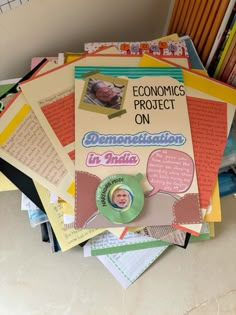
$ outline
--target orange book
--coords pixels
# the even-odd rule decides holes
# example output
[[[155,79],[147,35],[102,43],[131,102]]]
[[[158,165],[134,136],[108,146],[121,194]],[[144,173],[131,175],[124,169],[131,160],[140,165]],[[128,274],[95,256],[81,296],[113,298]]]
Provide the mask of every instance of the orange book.
[[[187,12],[185,18],[182,28],[182,31],[181,32],[187,35],[189,34],[187,33],[186,32],[187,28],[190,23],[190,22],[193,18],[192,16],[194,5],[198,3],[193,2],[195,1],[190,1],[189,3]]]
[[[202,36],[203,33],[204,35],[204,30],[208,19],[211,13],[211,10],[213,5],[215,1],[213,0],[208,0],[203,12],[203,14],[202,14],[198,25],[196,34],[193,40],[194,43],[197,50],[198,52],[198,45],[201,40]]]
[[[184,1],[180,16],[176,31],[178,33],[183,33],[183,32],[182,28],[183,30],[184,21],[185,21],[189,6],[190,1]]]
[[[212,46],[216,37],[218,30],[220,26],[225,13],[229,2],[229,0],[222,1],[220,0],[219,1],[215,1],[212,8],[211,13],[208,19],[200,42],[199,41],[198,49],[200,56],[201,59],[204,64],[206,62]]]
[[[190,13],[190,18],[188,23],[186,29],[185,33],[190,36],[190,34],[192,30],[194,23],[196,17],[199,11],[200,6],[201,4],[201,0],[195,0],[197,1],[192,1],[192,2],[194,5]]]
[[[192,28],[189,35],[190,37],[190,38],[194,39],[196,33],[200,23],[201,23],[201,19],[202,15],[207,3],[207,0],[204,0],[200,1],[200,6],[199,4],[198,11],[196,13]]]

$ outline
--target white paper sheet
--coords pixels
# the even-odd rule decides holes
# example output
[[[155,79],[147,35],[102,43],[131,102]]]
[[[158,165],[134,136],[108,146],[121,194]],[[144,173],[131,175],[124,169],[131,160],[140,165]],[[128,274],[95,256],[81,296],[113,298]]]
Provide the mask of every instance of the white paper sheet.
[[[22,193],[21,204],[21,210],[38,210],[38,208],[26,195]]]
[[[161,247],[148,249],[144,249],[140,250],[114,254],[98,256],[98,258],[104,265],[113,275],[123,288],[128,288],[131,284],[135,282],[140,275],[167,249],[167,246]]]

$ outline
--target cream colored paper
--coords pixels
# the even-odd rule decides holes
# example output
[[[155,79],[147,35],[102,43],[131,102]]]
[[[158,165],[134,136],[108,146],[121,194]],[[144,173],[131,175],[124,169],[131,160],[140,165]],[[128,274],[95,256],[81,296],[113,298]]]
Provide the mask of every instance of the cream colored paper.
[[[21,84],[21,88],[24,95],[28,101],[42,125],[49,135],[51,140],[58,143],[59,141],[48,121],[39,106],[44,106],[65,96],[74,93],[74,66],[79,65],[86,66],[84,65],[107,66],[136,66],[140,61],[140,57],[109,56],[111,57],[92,55],[94,56],[83,57],[76,61],[60,66],[44,75],[40,76]],[[68,153],[74,150],[74,141],[72,141],[64,147],[65,152]],[[72,175],[74,172],[74,167],[73,162],[67,157],[67,163]]]
[[[0,174],[0,191],[17,190],[18,188],[5,176],[1,173]],[[45,72],[56,68],[58,66],[53,62],[49,61],[43,65],[36,74],[37,75],[39,75]],[[19,82],[20,78],[15,80],[15,83]]]
[[[38,76],[48,71],[50,71],[58,67],[58,66],[59,65],[54,62],[49,60],[49,61],[46,62],[43,66],[43,67],[39,69],[33,77]]]
[[[52,145],[49,138],[42,128],[32,110],[25,100],[24,95],[20,92],[13,101],[1,118],[0,123],[0,155],[9,163],[13,165],[20,170],[33,179],[36,180],[57,195],[68,201],[72,206],[74,203],[74,196],[70,193],[73,186],[73,178],[64,165],[63,159],[59,156],[60,148],[55,149],[56,144]],[[62,157],[65,152],[62,152]]]
[[[122,56],[104,56],[90,55],[56,68],[55,70],[51,71],[44,75],[40,76],[21,85],[21,89],[26,98],[29,102],[34,110],[36,109],[36,115],[39,115],[42,119],[42,114],[39,110],[39,102],[42,100],[50,100],[57,99],[63,96],[66,92],[70,93],[74,93],[74,67],[79,65],[84,66],[137,66],[141,59],[135,56],[130,57]],[[68,154],[73,148],[74,143],[71,143],[69,147],[63,147]],[[51,129],[50,125],[45,123],[44,127],[50,129]],[[45,121],[45,116],[42,120]]]
[[[143,131],[151,133],[170,129],[173,134],[184,134],[186,141],[182,147],[174,149],[186,153],[193,158],[190,127],[188,118],[187,103],[184,107],[184,96],[181,100],[174,96],[176,104],[171,110],[150,111],[150,124],[142,125],[135,124],[134,118],[142,111],[131,105],[136,101],[134,88],[140,87],[161,86],[177,86],[181,86],[180,82],[168,76],[156,77],[145,77],[137,79],[129,79],[127,82],[127,87],[124,98],[124,108],[127,109],[127,113],[115,119],[109,120],[106,115],[91,110],[92,105],[88,106],[86,111],[79,106],[84,105],[84,88],[86,85],[84,80],[76,79],[75,86],[76,98],[80,94],[80,104],[76,104],[76,170],[79,171],[85,171],[102,179],[110,175],[117,174],[125,174],[134,175],[137,173],[146,174],[147,164],[147,158],[154,149],[154,147],[132,146],[129,147],[129,153],[137,155],[139,163],[131,166],[123,165],[104,165],[90,164],[90,156],[104,156],[108,151],[115,155],[120,154],[127,149],[118,145],[107,147],[93,143],[90,149],[89,139],[93,132],[102,136],[119,135],[135,135],[139,132]],[[151,212],[149,205],[143,210],[142,215],[127,224],[127,226],[132,226],[163,225],[172,224],[172,220],[167,213],[164,216],[164,210],[158,215]],[[103,222],[99,216],[86,223],[82,218],[78,226],[83,226],[82,220],[89,227],[109,227],[108,222]],[[188,186],[188,193],[198,193],[198,188],[196,180],[196,173],[194,172],[193,179],[189,188]],[[150,184],[145,176],[141,183],[144,192],[151,190]],[[163,203],[168,201],[166,200],[159,201],[156,211],[156,214],[160,208],[165,208]],[[91,78],[103,80],[109,77],[98,75]],[[176,121],[176,117],[181,118],[181,123]],[[80,214],[77,209],[76,213],[79,219]],[[109,226],[115,226],[111,222]],[[142,99],[147,99],[142,95]],[[181,106],[178,105],[180,101]],[[147,198],[147,204],[149,199]]]
[[[68,168],[71,175],[74,176],[74,166],[73,162],[67,155],[74,151],[74,139],[67,145],[63,147],[59,141],[58,138],[40,108],[39,103],[44,104],[50,103],[54,100],[63,99],[63,96],[74,93],[74,65],[125,65],[136,66],[140,61],[140,57],[113,57],[101,56],[101,57],[94,55],[95,56],[84,57],[72,62],[56,68],[55,70],[50,71],[46,74],[35,78],[21,85],[21,88],[26,98],[32,107],[43,128],[49,136],[51,141],[58,144],[56,145],[62,148],[66,154],[66,157],[64,153],[64,159],[65,164]],[[70,222],[73,222],[73,218],[69,216]],[[119,232],[115,235],[122,235]],[[61,114],[62,119],[63,121],[63,114]],[[74,137],[74,130],[73,135]]]

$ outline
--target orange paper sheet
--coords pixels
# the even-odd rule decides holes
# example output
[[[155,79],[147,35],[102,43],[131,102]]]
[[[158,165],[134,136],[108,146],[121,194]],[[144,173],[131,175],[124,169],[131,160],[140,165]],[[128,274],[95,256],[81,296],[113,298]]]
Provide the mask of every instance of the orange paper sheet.
[[[201,208],[208,208],[210,197],[214,186],[217,174],[224,150],[227,139],[227,103],[216,101],[192,97],[187,97],[190,122],[191,124],[192,138],[194,146],[194,153],[197,171],[197,176],[200,194],[200,204]]]

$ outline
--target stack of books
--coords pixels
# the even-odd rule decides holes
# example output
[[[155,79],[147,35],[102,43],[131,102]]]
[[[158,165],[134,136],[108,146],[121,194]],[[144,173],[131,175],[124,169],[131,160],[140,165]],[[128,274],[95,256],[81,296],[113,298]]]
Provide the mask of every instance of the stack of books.
[[[235,0],[213,1],[185,1],[175,0],[168,29],[168,34],[175,32],[179,34],[186,35],[191,37],[198,53],[205,67],[208,71],[209,76],[213,77],[234,87],[236,83],[235,75],[236,69],[235,63],[236,59],[236,46],[235,48],[236,38],[235,34],[236,28],[235,18],[236,4]]]
[[[208,240],[214,236],[214,222],[221,222],[221,215],[218,173],[235,113],[236,93],[234,88],[208,77],[189,36],[181,38],[176,33],[165,37],[151,41],[133,42],[86,43],[81,53],[60,53],[58,57],[32,59],[34,68],[17,83],[2,92],[0,119],[0,170],[22,193],[22,209],[28,211],[32,228],[40,224],[43,241],[50,243],[51,252],[66,251],[78,246],[83,248],[85,257],[96,256],[121,284],[126,289],[163,253],[175,245],[184,252],[190,242]]]
[[[209,75],[215,78],[233,86],[236,86],[236,3],[233,8],[226,14],[219,30],[207,62],[206,67],[208,70]]]

